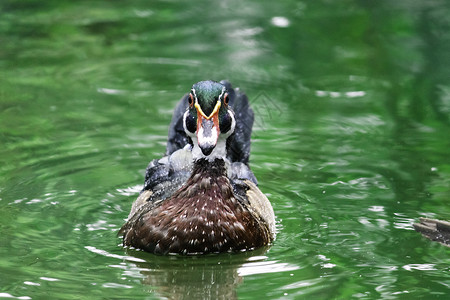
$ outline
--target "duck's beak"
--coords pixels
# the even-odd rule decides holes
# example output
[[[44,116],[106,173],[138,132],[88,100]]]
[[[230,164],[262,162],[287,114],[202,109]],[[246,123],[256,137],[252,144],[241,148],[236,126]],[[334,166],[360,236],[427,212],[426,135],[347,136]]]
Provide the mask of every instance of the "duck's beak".
[[[207,156],[212,152],[215,147],[217,143],[220,132],[218,114],[221,104],[219,100],[215,106],[211,114],[207,117],[198,103],[194,104],[197,110],[197,136],[198,144],[203,154]]]

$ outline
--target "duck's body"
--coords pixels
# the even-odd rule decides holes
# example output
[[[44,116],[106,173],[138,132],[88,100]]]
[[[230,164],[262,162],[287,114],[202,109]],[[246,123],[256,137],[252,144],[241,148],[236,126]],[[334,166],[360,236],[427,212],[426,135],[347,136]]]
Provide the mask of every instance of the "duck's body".
[[[450,248],[450,221],[435,220],[437,219],[420,218],[420,223],[414,223],[413,226],[415,230],[419,232],[425,237],[433,241],[436,241]]]
[[[182,98],[175,111],[169,131],[169,138],[166,156],[161,159],[152,161],[147,168],[144,188],[133,206],[127,221],[121,229],[124,245],[155,253],[165,254],[169,253],[196,254],[249,250],[269,244],[275,237],[275,224],[273,210],[268,200],[257,187],[256,179],[247,164],[249,156],[251,130],[253,121],[253,113],[244,94],[236,93],[227,82],[204,81],[194,85],[190,94]]]

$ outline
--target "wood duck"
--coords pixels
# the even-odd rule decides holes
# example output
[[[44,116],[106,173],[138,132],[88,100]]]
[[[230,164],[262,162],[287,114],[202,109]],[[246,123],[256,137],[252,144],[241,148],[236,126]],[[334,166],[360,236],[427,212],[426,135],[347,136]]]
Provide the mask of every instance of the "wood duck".
[[[437,219],[420,218],[420,222],[413,224],[414,229],[419,232],[425,237],[429,239],[440,243],[445,246],[450,247],[450,221],[435,220]]]
[[[226,81],[202,81],[193,85],[190,92],[181,99],[175,109],[170,126],[166,154],[163,158],[151,161],[146,170],[144,186],[133,206],[127,220],[118,233],[123,235],[123,245],[157,254],[185,254],[190,255],[251,250],[271,243],[275,237],[275,219],[273,209],[268,199],[257,187],[257,180],[248,165],[250,149],[250,139],[254,116],[246,95],[235,89]]]

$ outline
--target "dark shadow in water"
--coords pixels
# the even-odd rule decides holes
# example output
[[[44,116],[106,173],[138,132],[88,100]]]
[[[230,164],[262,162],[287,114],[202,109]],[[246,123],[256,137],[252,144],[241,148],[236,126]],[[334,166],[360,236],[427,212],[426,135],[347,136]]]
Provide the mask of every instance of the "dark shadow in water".
[[[450,26],[445,17],[450,11],[449,4],[444,1],[421,2],[410,6],[404,3],[385,1],[375,3],[363,2],[363,6],[367,9],[371,20],[366,36],[366,40],[372,54],[370,68],[376,77],[387,78],[389,86],[386,99],[386,107],[395,121],[397,126],[401,127],[404,123],[421,122],[427,119],[436,119],[449,125],[448,107],[446,107],[443,99],[444,95],[442,87],[449,84],[450,72],[448,66],[450,62],[450,56],[448,51],[450,44]],[[404,27],[409,25],[417,36],[405,36]],[[395,28],[393,24],[398,28],[393,31],[387,31],[387,29]]]
[[[417,29],[423,42],[421,49],[421,53],[424,59],[424,64],[422,70],[417,74],[413,83],[413,96],[411,102],[411,111],[416,120],[422,121],[424,118],[423,112],[427,110],[424,106],[429,105],[436,118],[447,125],[449,125],[449,115],[445,111],[445,107],[443,104],[441,85],[449,84],[450,70],[448,67],[450,63],[450,56],[449,52],[450,46],[450,25],[446,17],[450,12],[450,8],[447,1],[447,7],[442,3],[436,2],[441,5],[424,5],[419,13],[420,16],[417,25]],[[439,14],[443,17],[439,19]]]
[[[432,128],[435,123],[445,124],[442,128],[448,128],[449,120],[444,101],[445,96],[442,87],[449,85],[450,72],[448,51],[449,47],[448,21],[435,17],[439,14],[448,15],[450,9],[443,1],[419,2],[412,8],[398,2],[383,1],[372,7],[366,7],[371,20],[366,37],[371,53],[369,61],[371,70],[376,78],[381,78],[387,81],[385,92],[385,107],[392,124],[390,139],[386,141],[389,151],[390,160],[395,164],[388,168],[378,167],[377,171],[390,181],[392,189],[396,195],[391,204],[385,207],[386,214],[390,217],[389,224],[386,229],[389,235],[385,243],[378,244],[374,252],[386,258],[386,265],[398,263],[398,257],[406,257],[412,262],[426,262],[434,266],[441,262],[426,256],[433,248],[422,248],[418,246],[422,238],[412,232],[399,229],[412,228],[414,222],[411,218],[418,218],[420,214],[429,212],[426,207],[430,201],[436,201],[429,190],[436,175],[431,170],[435,162],[432,155],[445,152],[448,147],[448,142],[439,138],[446,136]],[[413,27],[414,36],[402,37],[403,32],[387,32],[386,28],[402,19],[410,21],[409,26]],[[392,280],[399,283],[411,266],[407,264],[391,272]],[[431,286],[441,278],[439,274],[433,275],[422,279],[421,286]],[[413,286],[415,282],[405,282],[405,286]],[[432,153],[430,142],[434,143]]]
[[[450,56],[448,52],[450,42],[449,25],[445,18],[438,18],[439,15],[449,15],[450,9],[444,1],[424,2],[409,6],[398,2],[382,1],[373,6],[364,1],[364,5],[370,16],[371,21],[366,33],[366,41],[370,48],[370,67],[375,77],[387,79],[386,98],[385,106],[393,121],[391,159],[399,164],[399,168],[393,169],[379,170],[385,177],[390,179],[393,188],[399,205],[403,205],[405,201],[422,199],[418,201],[418,210],[430,195],[426,188],[427,184],[432,178],[428,156],[426,150],[428,141],[427,135],[424,131],[424,124],[437,121],[449,125],[449,120],[444,101],[445,96],[442,87],[449,84],[450,72],[448,66],[450,62]],[[403,37],[405,23],[414,29],[415,36]],[[398,31],[387,32],[386,29],[397,23]],[[440,146],[445,147],[444,140]]]

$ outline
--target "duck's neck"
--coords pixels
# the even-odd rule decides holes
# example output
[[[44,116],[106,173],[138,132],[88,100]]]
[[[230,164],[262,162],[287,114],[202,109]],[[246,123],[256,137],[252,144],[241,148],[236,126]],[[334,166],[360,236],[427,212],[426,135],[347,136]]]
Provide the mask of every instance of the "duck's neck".
[[[227,154],[226,143],[228,136],[219,136],[217,143],[215,147],[211,153],[207,156],[205,156],[198,145],[198,141],[196,136],[191,136],[192,142],[193,142],[193,146],[192,151],[193,159],[196,160],[204,159],[210,161],[208,162],[212,162],[217,159],[225,159]]]
[[[228,166],[226,159],[220,158],[215,158],[211,160],[207,158],[202,158],[194,160],[194,165],[192,174],[195,176],[195,174],[208,174],[213,177],[227,176]]]

